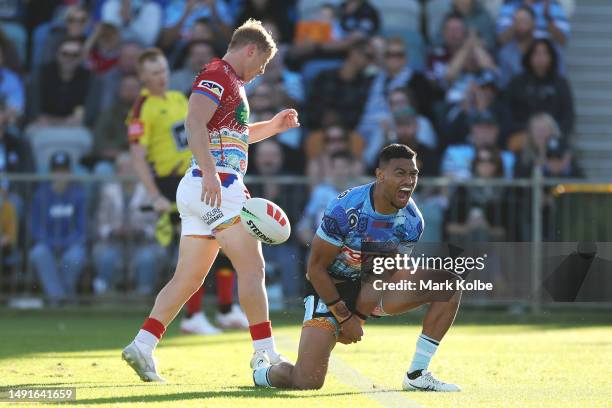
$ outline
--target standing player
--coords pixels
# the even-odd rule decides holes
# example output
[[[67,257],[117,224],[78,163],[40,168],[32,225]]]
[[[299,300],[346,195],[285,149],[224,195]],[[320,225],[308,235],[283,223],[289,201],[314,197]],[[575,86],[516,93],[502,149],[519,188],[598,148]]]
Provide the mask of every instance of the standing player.
[[[139,76],[145,87],[127,118],[128,135],[132,159],[139,178],[152,198],[154,209],[159,212],[169,212],[176,199],[176,190],[182,176],[189,167],[191,160],[191,153],[188,148],[184,127],[188,104],[186,97],[181,93],[167,89],[169,71],[167,62],[160,50],[152,48],[144,51],[140,56],[138,62]],[[233,272],[226,268],[220,269],[216,276],[220,312],[217,319],[231,326],[246,318],[236,307],[232,308],[234,279]],[[221,332],[209,322],[201,310],[203,287],[189,299],[186,305],[187,316],[181,320],[181,330],[188,333],[201,334],[216,334]]]
[[[194,81],[186,123],[187,137],[193,156],[192,165],[181,181],[177,191],[177,204],[181,216],[182,228],[178,263],[174,276],[158,295],[153,310],[132,343],[123,350],[123,357],[144,381],[163,381],[156,370],[153,352],[161,337],[184,303],[202,284],[220,248],[229,258],[237,273],[240,302],[247,316],[255,352],[251,361],[251,367],[265,363],[277,364],[284,360],[276,350],[272,333],[264,282],[265,275],[261,244],[239,224],[239,213],[249,195],[243,181],[247,166],[248,145],[299,125],[296,111],[290,108],[277,114],[270,120],[249,125],[249,108],[243,85],[263,72],[267,63],[276,54],[276,45],[270,34],[264,29],[259,21],[250,20],[236,29],[223,59],[215,59],[203,69]]]
[[[307,275],[312,286],[312,293],[304,299],[306,309],[296,365],[285,363],[274,366],[263,364],[254,369],[253,377],[256,386],[304,389],[318,389],[323,385],[331,352],[337,341],[347,344],[360,341],[363,334],[362,326],[367,317],[400,314],[426,303],[430,305],[423,322],[423,329],[417,341],[417,346],[412,363],[403,380],[404,390],[460,391],[458,386],[437,380],[427,370],[430,361],[443,337],[452,324],[459,304],[460,292],[440,294],[445,301],[433,300],[432,293],[416,293],[409,297],[406,292],[386,291],[378,295],[369,284],[362,284],[366,269],[362,270],[362,251],[370,251],[377,243],[382,244],[383,252],[409,254],[423,232],[424,221],[411,196],[417,182],[416,153],[404,145],[392,144],[382,150],[376,172],[376,182],[360,186],[342,193],[329,204],[312,244]],[[390,283],[423,278],[419,271],[414,277],[408,270],[398,270],[386,279]],[[438,272],[429,275],[435,280],[453,278],[445,272]]]

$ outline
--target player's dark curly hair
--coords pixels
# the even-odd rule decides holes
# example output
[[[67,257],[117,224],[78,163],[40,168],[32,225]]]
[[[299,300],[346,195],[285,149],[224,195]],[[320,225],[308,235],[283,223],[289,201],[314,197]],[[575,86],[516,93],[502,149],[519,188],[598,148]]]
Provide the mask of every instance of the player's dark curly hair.
[[[402,144],[391,144],[383,148],[379,155],[378,160],[378,167],[381,168],[388,164],[390,160],[398,158],[404,158],[410,160],[416,157],[416,152],[406,145]]]

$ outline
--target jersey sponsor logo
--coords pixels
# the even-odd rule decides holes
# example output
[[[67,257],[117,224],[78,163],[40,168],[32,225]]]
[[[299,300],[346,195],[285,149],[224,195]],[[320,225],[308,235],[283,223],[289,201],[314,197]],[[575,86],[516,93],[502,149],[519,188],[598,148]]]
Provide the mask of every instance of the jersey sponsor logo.
[[[267,243],[272,244],[274,243],[274,241],[266,236],[265,234],[261,232],[253,222],[254,221],[248,219],[247,224],[252,232],[263,241]]]
[[[202,217],[205,223],[210,226],[211,225],[216,221],[222,218],[223,216],[223,212],[218,208],[213,208],[212,210],[204,214]]]
[[[201,80],[197,86],[198,88],[202,88],[207,90],[213,94],[219,99],[222,97],[225,88],[218,83],[213,81],[207,80]]]

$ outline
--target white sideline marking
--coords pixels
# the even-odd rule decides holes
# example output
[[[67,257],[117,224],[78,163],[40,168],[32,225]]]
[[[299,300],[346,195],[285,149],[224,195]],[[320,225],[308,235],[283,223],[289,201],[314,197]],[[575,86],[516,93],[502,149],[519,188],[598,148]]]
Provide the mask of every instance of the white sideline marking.
[[[373,388],[375,382],[360,373],[347,363],[341,359],[332,355],[330,359],[329,372],[335,376],[337,380],[344,384],[357,389],[363,393],[362,395],[377,402],[384,407],[396,408],[394,407],[422,408],[420,405],[406,397],[406,392],[382,388]],[[297,350],[298,346],[289,337],[275,335],[276,344],[283,348]]]

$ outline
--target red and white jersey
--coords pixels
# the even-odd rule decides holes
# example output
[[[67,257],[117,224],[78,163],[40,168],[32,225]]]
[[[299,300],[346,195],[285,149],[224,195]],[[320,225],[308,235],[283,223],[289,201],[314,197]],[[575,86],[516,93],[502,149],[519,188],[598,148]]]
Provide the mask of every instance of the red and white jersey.
[[[244,82],[236,73],[229,63],[223,60],[216,58],[200,71],[192,86],[192,92],[204,95],[211,99],[217,106],[217,110],[207,125],[210,141],[210,149],[218,167],[230,168],[243,175],[246,173],[248,159],[249,107],[244,87]],[[195,160],[191,164],[196,165]]]

